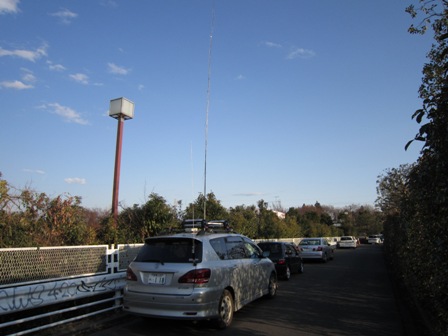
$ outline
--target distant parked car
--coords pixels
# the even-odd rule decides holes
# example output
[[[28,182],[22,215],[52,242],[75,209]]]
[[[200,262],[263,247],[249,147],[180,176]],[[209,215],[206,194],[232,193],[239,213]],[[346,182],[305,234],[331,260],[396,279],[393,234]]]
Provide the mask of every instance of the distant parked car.
[[[258,245],[264,252],[268,251],[269,253],[268,257],[275,263],[275,267],[277,272],[277,276],[285,280],[289,280],[292,273],[303,273],[304,269],[303,261],[301,257],[300,252],[294,244],[285,242],[259,242]]]
[[[327,240],[329,241],[330,247],[331,245],[334,249],[335,248],[337,247],[338,239],[336,238],[329,238]]]
[[[360,236],[359,239],[359,244],[368,244],[368,236]]]
[[[342,236],[339,241],[337,247],[340,248],[356,248],[358,244],[358,242],[356,238],[352,236]]]
[[[186,232],[147,238],[134,261],[131,262],[127,270],[127,280],[124,292],[123,303],[124,311],[137,315],[173,319],[196,320],[206,319],[214,321],[218,328],[225,328],[231,324],[235,312],[247,304],[263,296],[274,297],[277,291],[277,276],[274,264],[253,241],[243,235],[231,233],[226,230],[217,231],[220,224],[225,225],[226,221],[184,221]]]
[[[303,260],[312,259],[317,259],[323,262],[334,259],[334,255],[335,251],[334,247],[332,247],[326,238],[320,237],[316,237],[314,238],[305,238],[300,241],[299,246],[301,250],[301,255]]]
[[[382,243],[381,236],[379,235],[370,235],[368,238],[368,243],[371,244],[378,244]]]

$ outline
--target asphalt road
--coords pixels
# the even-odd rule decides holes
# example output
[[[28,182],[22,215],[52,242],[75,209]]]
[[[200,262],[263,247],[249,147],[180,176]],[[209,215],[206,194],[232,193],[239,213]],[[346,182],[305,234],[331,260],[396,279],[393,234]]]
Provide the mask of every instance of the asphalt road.
[[[262,298],[246,306],[241,310],[235,313],[233,323],[228,329],[219,331],[220,335],[280,335],[284,336],[295,335],[313,336],[318,335],[351,335],[363,336],[408,335],[404,330],[384,261],[381,246],[362,245],[355,250],[336,250],[335,259],[326,263],[306,262],[304,274],[294,274],[289,281],[281,281],[277,297],[272,300]],[[91,322],[90,329],[80,334],[85,335],[104,336],[175,335],[207,335],[211,332],[218,332],[207,322],[194,323],[190,322],[143,318],[127,315],[121,312],[115,314],[109,321]]]

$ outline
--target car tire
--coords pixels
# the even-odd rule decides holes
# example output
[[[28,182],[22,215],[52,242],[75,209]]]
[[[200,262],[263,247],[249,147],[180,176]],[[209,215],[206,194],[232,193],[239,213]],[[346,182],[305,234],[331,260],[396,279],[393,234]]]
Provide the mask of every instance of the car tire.
[[[301,261],[299,265],[298,272],[299,273],[301,274],[304,273],[304,263]]]
[[[277,279],[277,275],[276,277],[275,273],[272,273],[269,279],[268,288],[268,293],[264,296],[267,298],[271,299],[275,297],[277,293],[278,286]]]
[[[217,328],[220,329],[224,329],[228,327],[231,323],[233,319],[234,309],[234,302],[232,294],[227,290],[224,290],[219,301],[218,311],[219,317],[215,320]]]
[[[287,266],[285,271],[285,275],[284,275],[283,279],[287,281],[290,280],[291,276],[291,271],[289,266]]]

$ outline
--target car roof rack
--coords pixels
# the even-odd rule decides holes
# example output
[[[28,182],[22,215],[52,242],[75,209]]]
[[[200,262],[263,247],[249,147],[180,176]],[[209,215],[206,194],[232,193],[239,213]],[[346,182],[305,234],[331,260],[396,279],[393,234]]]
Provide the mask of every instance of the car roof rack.
[[[228,220],[215,220],[207,221],[203,219],[186,219],[181,222],[181,227],[175,228],[171,227],[162,231],[157,233],[156,236],[163,236],[182,233],[188,233],[192,234],[201,235],[217,233],[233,233],[233,229],[230,225]]]
[[[216,233],[229,233],[234,231],[230,225],[228,220],[212,220],[205,222],[203,229],[197,234]]]
[[[228,220],[213,220],[207,221],[204,219],[185,219],[182,223],[182,229],[186,232],[193,233],[197,233],[198,235],[202,235],[208,233],[225,233],[232,232],[232,229],[229,224]]]
[[[191,233],[196,233],[203,229],[206,223],[205,219],[198,218],[200,219],[187,219],[183,220],[181,224],[181,228],[182,232]]]

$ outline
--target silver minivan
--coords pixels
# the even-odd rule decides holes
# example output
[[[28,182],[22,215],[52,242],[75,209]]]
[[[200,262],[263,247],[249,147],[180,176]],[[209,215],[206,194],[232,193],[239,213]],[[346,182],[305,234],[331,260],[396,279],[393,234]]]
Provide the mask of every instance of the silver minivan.
[[[239,234],[224,232],[216,233],[216,223],[213,229],[203,227],[196,232],[180,233],[147,238],[134,261],[129,266],[127,272],[127,282],[124,292],[123,306],[126,312],[146,316],[162,318],[194,320],[208,319],[213,320],[218,328],[226,328],[231,324],[234,312],[256,299],[264,296],[273,298],[277,291],[277,276],[274,264],[251,239]]]

